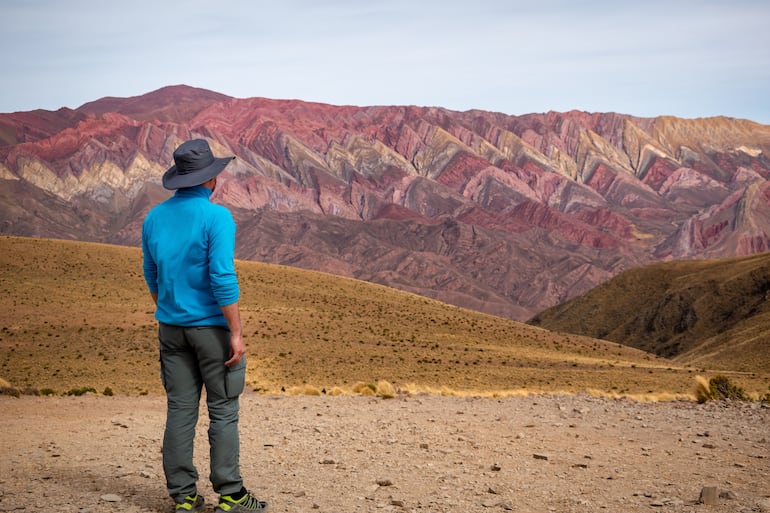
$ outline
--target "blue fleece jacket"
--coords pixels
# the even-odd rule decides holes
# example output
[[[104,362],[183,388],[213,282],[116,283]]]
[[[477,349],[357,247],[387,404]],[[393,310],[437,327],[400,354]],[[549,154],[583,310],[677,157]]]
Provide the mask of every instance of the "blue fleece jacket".
[[[180,326],[228,326],[220,307],[235,303],[239,297],[239,286],[234,267],[234,255],[236,226],[230,213],[225,207],[210,202],[211,190],[202,186],[178,189],[174,196],[153,208],[145,218],[142,231],[143,273],[150,292],[159,293],[155,317],[162,323]]]

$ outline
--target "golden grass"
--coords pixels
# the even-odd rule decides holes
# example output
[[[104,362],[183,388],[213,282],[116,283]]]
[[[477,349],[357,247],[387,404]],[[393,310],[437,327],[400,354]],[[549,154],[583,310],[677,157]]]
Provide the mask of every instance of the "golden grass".
[[[322,389],[315,386],[309,385],[303,385],[299,386],[294,386],[285,391],[290,395],[305,395],[318,396],[322,395]]]
[[[711,393],[709,380],[702,376],[698,375],[695,378],[695,389],[694,393],[696,398],[698,402],[705,402],[711,398]]]
[[[700,368],[718,368],[747,373],[770,374],[770,358],[757,358],[770,352],[770,305],[766,297],[770,291],[770,252],[751,256],[705,260],[666,262],[629,270],[597,287],[588,293],[539,314],[533,321],[542,327],[618,341],[645,350],[671,356],[675,364]]]
[[[389,382],[385,380],[380,380],[376,383],[375,390],[376,394],[381,397],[385,399],[394,398],[397,393],[395,387]]]
[[[247,380],[255,390],[265,393],[366,393],[392,395],[377,384],[390,383],[393,395],[428,393],[491,396],[519,393],[548,393],[596,390],[606,394],[691,394],[694,374],[712,372],[680,365],[617,343],[558,333],[444,304],[430,299],[355,280],[281,266],[239,261],[237,265],[242,293],[240,304],[249,359]],[[59,393],[86,386],[102,391],[109,386],[117,394],[162,394],[158,374],[157,327],[153,315],[154,308],[142,277],[140,251],[136,248],[29,238],[0,237],[0,288],[5,302],[0,310],[0,376],[15,387],[51,388]],[[770,380],[767,374],[722,372],[748,391],[766,393]]]

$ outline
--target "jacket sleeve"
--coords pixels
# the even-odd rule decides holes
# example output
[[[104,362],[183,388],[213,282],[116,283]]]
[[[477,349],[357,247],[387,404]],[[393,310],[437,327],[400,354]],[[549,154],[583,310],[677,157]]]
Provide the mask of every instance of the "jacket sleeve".
[[[148,241],[149,237],[148,231],[149,225],[147,217],[143,223],[142,234],[143,273],[144,278],[151,293],[158,293],[158,273],[157,264],[153,258],[149,249],[149,245]]]
[[[238,302],[240,291],[234,264],[234,259],[236,227],[230,212],[223,207],[218,210],[214,223],[209,230],[209,277],[213,294],[219,306],[226,306]]]

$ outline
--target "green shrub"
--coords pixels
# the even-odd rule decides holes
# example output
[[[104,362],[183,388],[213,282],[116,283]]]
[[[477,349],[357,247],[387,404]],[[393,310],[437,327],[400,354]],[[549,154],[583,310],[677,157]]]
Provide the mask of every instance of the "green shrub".
[[[103,392],[103,395],[106,396],[113,396],[113,389],[112,391],[111,387],[106,387]]]
[[[50,388],[42,388],[40,391],[40,395],[47,396],[53,396],[57,395],[56,391]]]
[[[90,387],[82,387],[80,388],[75,388],[68,390],[70,391],[65,392],[65,395],[70,396],[81,396],[85,394],[90,392],[93,393],[97,393],[97,392],[94,388]]]
[[[719,375],[713,378],[709,381],[710,387],[717,399],[724,400],[739,400],[744,401],[749,399],[744,390],[731,382],[729,378]]]
[[[736,400],[745,401],[750,399],[742,388],[734,384],[728,377],[721,375],[717,375],[707,382],[700,376],[696,376],[697,387],[696,388],[696,396],[699,403],[703,403],[710,400]]]

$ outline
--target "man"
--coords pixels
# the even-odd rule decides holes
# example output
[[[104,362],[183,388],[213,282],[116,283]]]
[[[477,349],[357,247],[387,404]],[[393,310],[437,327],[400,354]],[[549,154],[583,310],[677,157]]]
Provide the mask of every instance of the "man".
[[[226,207],[209,202],[216,185],[217,176],[234,157],[214,158],[207,141],[199,139],[182,143],[173,154],[175,164],[163,174],[163,187],[176,191],[172,197],[152,209],[145,218],[142,231],[143,271],[150,293],[156,305],[155,316],[159,323],[161,376],[167,397],[167,415],[162,452],[163,465],[169,494],[174,501],[177,513],[194,513],[204,507],[204,498],[197,493],[198,474],[193,462],[193,446],[202,388],[205,384],[210,424],[208,435],[210,447],[210,478],[214,491],[221,495],[216,513],[263,512],[268,504],[257,499],[244,488],[239,466],[239,398],[245,383],[246,359],[238,302],[240,290],[234,267],[235,223]]]

